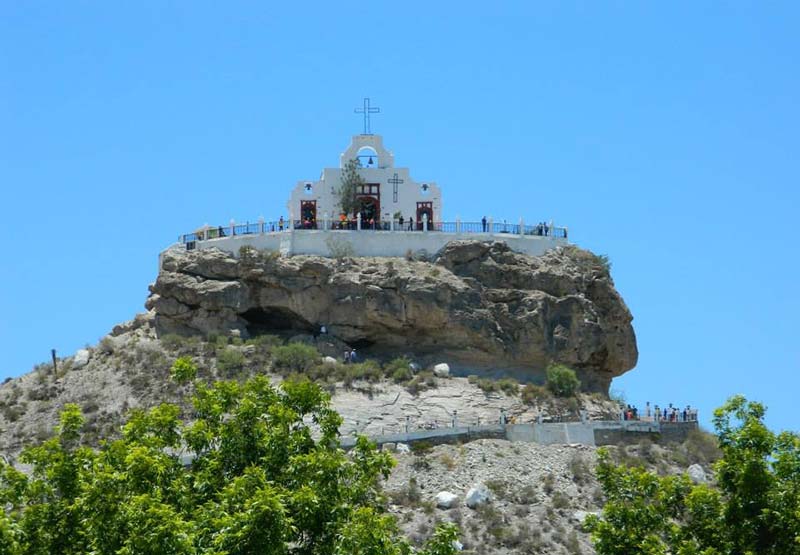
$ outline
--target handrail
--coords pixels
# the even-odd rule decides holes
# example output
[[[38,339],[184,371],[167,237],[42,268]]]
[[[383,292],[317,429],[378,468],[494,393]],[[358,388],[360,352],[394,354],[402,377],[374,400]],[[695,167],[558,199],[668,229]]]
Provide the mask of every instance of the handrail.
[[[291,221],[282,219],[277,221],[237,224],[222,226],[206,226],[191,233],[179,235],[179,241],[185,244],[234,236],[312,230],[375,231],[406,232],[421,232],[426,231],[424,223],[415,221],[383,220],[372,222],[354,220],[342,220]],[[528,236],[536,236],[567,239],[568,229],[564,227],[552,226],[548,224],[524,225],[487,221],[468,222],[462,221],[438,222],[434,221],[427,224],[427,231],[432,232],[470,234],[502,234]]]

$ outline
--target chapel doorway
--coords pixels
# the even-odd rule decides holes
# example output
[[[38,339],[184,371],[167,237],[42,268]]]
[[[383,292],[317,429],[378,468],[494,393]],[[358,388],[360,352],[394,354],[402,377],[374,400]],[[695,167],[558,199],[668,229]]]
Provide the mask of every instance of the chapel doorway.
[[[380,184],[362,184],[357,191],[358,211],[361,215],[362,229],[378,228],[380,224]]]
[[[427,215],[428,225],[428,230],[433,230],[433,209],[432,202],[417,202],[416,219],[416,225],[418,230],[423,230],[424,226],[423,215]]]
[[[304,229],[316,229],[316,223],[317,211],[316,200],[302,200],[300,208],[300,227]]]

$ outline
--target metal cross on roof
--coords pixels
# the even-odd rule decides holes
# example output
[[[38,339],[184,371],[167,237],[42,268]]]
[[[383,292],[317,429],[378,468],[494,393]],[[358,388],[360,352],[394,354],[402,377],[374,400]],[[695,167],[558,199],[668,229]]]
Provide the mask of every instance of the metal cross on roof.
[[[359,108],[354,109],[354,113],[363,114],[364,120],[364,135],[371,135],[370,120],[370,114],[376,113],[380,113],[380,108],[370,106],[370,98],[366,97],[363,100],[363,108],[359,109]]]

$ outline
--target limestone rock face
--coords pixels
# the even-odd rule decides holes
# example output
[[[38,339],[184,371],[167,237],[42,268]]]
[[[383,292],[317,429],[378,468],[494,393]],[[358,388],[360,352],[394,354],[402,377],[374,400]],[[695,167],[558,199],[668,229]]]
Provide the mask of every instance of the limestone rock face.
[[[216,249],[197,251],[171,250],[163,254],[161,270],[145,306],[154,312],[157,333],[201,334],[238,332],[244,336],[265,333],[307,334],[326,326],[329,335],[358,349],[360,357],[406,355],[430,364],[448,360],[451,374],[460,375],[481,371],[512,375],[520,379],[538,379],[549,362],[561,362],[577,370],[585,390],[607,391],[611,379],[634,367],[638,356],[631,315],[598,257],[574,247],[559,248],[538,258],[515,253],[502,242],[455,241],[446,246],[430,261],[412,261],[394,258],[360,258],[339,260],[312,256],[281,257],[263,253],[248,253],[237,258]]]

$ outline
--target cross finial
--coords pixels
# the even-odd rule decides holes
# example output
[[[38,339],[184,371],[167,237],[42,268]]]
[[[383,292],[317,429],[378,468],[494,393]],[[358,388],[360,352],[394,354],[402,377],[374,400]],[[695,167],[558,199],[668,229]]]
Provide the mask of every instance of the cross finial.
[[[354,113],[363,114],[364,120],[364,135],[371,135],[370,120],[370,114],[380,112],[380,108],[370,106],[370,98],[366,97],[363,100],[363,108],[359,109],[359,108],[354,109]]]

